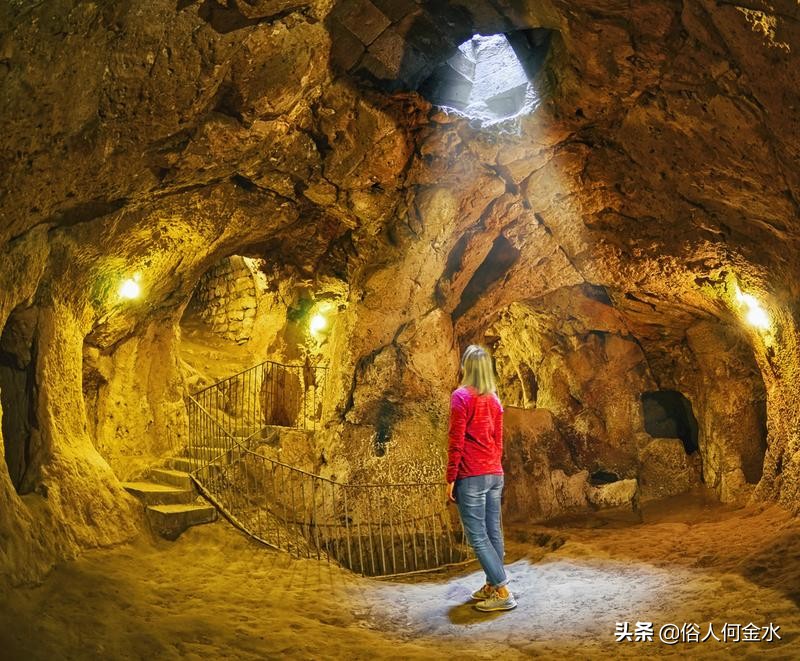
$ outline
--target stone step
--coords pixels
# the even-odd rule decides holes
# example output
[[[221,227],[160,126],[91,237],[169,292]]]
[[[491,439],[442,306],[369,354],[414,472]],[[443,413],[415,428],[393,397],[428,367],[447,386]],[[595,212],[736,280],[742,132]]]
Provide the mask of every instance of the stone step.
[[[150,469],[150,479],[155,482],[161,484],[174,486],[183,489],[193,489],[194,485],[188,472],[184,471],[167,469],[167,468]]]
[[[171,457],[165,460],[165,467],[171,470],[180,471],[189,473],[205,465],[205,462],[195,458],[185,457]]]
[[[225,447],[203,446],[194,446],[185,449],[184,452],[187,457],[209,461],[214,460],[218,462],[228,462],[232,453],[234,450]]]
[[[206,465],[205,462],[193,458],[183,457],[172,457],[165,460],[164,464],[167,469],[178,472],[190,473],[202,482],[212,479],[217,476],[222,472],[222,466],[214,464]]]
[[[189,504],[154,505],[146,508],[146,514],[152,530],[163,537],[171,540],[175,539],[190,526],[214,522],[218,516],[216,510],[212,505],[195,503]]]
[[[196,496],[195,492],[190,489],[182,489],[175,486],[158,484],[153,482],[127,482],[122,484],[123,488],[147,505],[154,505],[188,503],[192,501]]]
[[[314,430],[306,430],[294,427],[275,425],[266,425],[259,430],[259,433],[252,437],[250,442],[267,441],[278,441],[283,434],[302,434],[310,437],[314,435]],[[252,428],[238,428],[234,430],[234,437],[241,442],[250,437],[257,429]]]

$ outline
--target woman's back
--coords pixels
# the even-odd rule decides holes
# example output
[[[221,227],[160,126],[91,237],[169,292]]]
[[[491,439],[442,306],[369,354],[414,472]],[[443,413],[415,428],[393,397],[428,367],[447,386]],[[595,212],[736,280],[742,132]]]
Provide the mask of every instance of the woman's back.
[[[465,477],[488,474],[503,474],[501,461],[503,447],[502,436],[503,430],[502,419],[503,409],[497,396],[493,393],[480,395],[471,387],[461,386],[452,393],[449,438],[449,462],[447,474],[448,481]]]
[[[504,478],[501,462],[503,446],[503,409],[497,396],[493,365],[488,351],[477,345],[470,345],[463,354],[461,363],[462,385],[451,394],[447,474],[448,498],[457,505],[466,536],[486,574],[486,585],[472,594],[472,598],[478,601],[475,608],[487,612],[513,609],[517,605],[513,595],[507,587],[508,579],[504,567],[504,544],[501,520],[501,507]]]

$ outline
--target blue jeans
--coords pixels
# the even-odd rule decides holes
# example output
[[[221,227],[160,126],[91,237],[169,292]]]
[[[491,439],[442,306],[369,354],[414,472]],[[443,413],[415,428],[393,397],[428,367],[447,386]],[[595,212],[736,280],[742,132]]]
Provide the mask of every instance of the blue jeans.
[[[504,476],[489,474],[458,479],[455,484],[454,493],[460,516],[467,538],[475,553],[486,575],[486,583],[496,587],[506,585],[508,581],[503,565],[504,547],[501,519],[501,496],[504,484]]]

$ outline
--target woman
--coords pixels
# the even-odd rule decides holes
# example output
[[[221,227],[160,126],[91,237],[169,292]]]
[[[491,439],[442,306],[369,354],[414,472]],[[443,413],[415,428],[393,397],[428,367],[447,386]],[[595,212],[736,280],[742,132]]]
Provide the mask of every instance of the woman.
[[[464,351],[461,365],[462,385],[451,394],[447,476],[449,500],[456,502],[466,535],[486,575],[486,584],[471,596],[478,601],[476,608],[482,611],[510,610],[516,606],[516,601],[507,587],[508,580],[503,566],[504,546],[501,524],[501,498],[504,482],[501,460],[502,452],[502,406],[497,396],[491,357],[485,349],[473,344]]]

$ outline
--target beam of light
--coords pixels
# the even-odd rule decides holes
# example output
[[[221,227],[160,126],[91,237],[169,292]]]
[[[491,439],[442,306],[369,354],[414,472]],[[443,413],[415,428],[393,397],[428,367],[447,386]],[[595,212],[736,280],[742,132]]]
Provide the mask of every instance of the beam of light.
[[[119,296],[124,299],[130,300],[134,300],[140,297],[141,293],[141,287],[139,283],[141,277],[139,273],[135,273],[133,277],[123,281],[119,289]]]
[[[746,321],[754,327],[760,330],[768,330],[771,326],[771,321],[768,314],[761,304],[756,298],[749,294],[743,293],[737,286],[736,293],[737,300],[744,309],[744,316]]]

